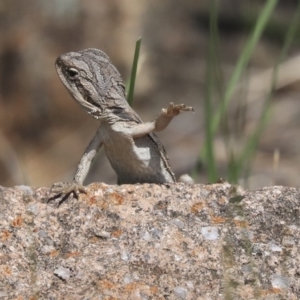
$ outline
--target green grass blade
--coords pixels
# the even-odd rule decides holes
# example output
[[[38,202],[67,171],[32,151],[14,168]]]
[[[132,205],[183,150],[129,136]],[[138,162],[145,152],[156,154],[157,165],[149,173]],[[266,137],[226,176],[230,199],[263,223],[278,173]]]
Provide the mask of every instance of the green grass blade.
[[[211,120],[205,125],[210,127],[206,129],[208,136],[206,142],[200,153],[199,160],[204,160],[207,162],[208,168],[215,168],[214,154],[212,154],[213,148],[212,141],[216,134],[222,120],[227,113],[228,107],[236,86],[239,81],[242,74],[246,68],[250,60],[254,50],[263,32],[267,25],[268,21],[272,14],[279,0],[268,0],[261,11],[255,24],[253,31],[250,35],[234,69],[233,73],[229,80],[225,91],[221,97],[221,101],[216,112],[213,112],[210,106],[206,106],[206,118]],[[216,175],[215,171],[208,169],[210,180]],[[231,158],[231,167],[236,165],[234,154]],[[209,50],[216,54],[215,50]],[[214,67],[216,71],[216,63]],[[214,13],[212,9],[212,13]]]
[[[214,154],[214,136],[212,130],[212,124],[211,120],[214,114],[212,105],[213,103],[213,97],[215,96],[216,86],[218,83],[215,79],[217,71],[218,60],[218,56],[216,52],[217,47],[218,31],[217,25],[218,15],[218,2],[215,0],[211,1],[210,14],[210,27],[209,44],[207,64],[206,73],[205,96],[204,102],[205,114],[205,127],[206,131],[205,138],[205,149],[206,157],[205,157],[209,180],[210,182],[214,182],[218,179],[218,175],[216,166],[216,162]]]
[[[287,52],[295,38],[299,27],[300,13],[300,0],[299,2],[296,11],[292,19],[286,34],[284,44],[282,50],[276,63],[273,71],[271,84],[269,92],[265,101],[263,110],[259,121],[252,135],[247,142],[238,158],[235,166],[235,170],[230,174],[229,179],[232,182],[237,182],[240,177],[242,172],[246,167],[251,165],[251,161],[254,155],[257,148],[258,143],[267,123],[270,116],[271,108],[271,98],[274,92],[278,75],[278,68],[280,64],[286,56]]]
[[[219,109],[214,118],[212,122],[213,133],[215,134],[220,124],[222,118],[226,112],[232,96],[233,96],[234,91],[237,84],[240,79],[241,75],[245,69],[248,64],[254,50],[266,26],[268,21],[274,10],[279,0],[268,0],[261,12],[257,21],[255,25],[254,29],[243,50],[241,54],[231,77],[227,86],[225,93],[224,98]]]
[[[136,44],[133,62],[131,73],[130,81],[129,86],[127,97],[127,100],[130,106],[132,106],[133,100],[134,92],[136,77],[138,63],[140,50],[141,42],[142,38],[140,37],[136,42]]]

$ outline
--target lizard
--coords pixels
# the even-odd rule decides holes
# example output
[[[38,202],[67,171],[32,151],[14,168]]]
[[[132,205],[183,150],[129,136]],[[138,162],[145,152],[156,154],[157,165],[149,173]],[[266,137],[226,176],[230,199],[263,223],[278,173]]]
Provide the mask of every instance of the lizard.
[[[93,159],[102,146],[111,165],[117,175],[119,184],[152,183],[162,184],[176,182],[175,176],[170,166],[164,147],[154,132],[163,131],[173,118],[183,111],[193,111],[193,108],[182,104],[175,104],[171,102],[167,108],[162,110],[154,121],[144,123],[135,111],[131,108],[126,99],[125,86],[120,74],[106,53],[97,49],[89,48],[81,51],[66,53],[57,58],[55,65],[59,78],[73,97],[87,113],[100,122],[100,126],[84,153],[79,163],[72,182],[60,182],[53,184],[50,193],[54,193],[55,197],[63,195],[86,193],[86,189],[83,185]]]

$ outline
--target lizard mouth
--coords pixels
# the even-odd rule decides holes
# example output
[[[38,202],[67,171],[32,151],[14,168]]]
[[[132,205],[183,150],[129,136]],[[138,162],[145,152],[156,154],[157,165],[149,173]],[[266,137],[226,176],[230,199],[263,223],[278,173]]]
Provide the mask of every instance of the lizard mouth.
[[[103,116],[104,110],[99,104],[94,102],[91,97],[87,97],[89,96],[83,98],[85,103],[86,104],[81,103],[81,104],[84,108],[87,113],[96,119],[100,119]]]
[[[83,98],[85,99],[84,100],[91,105],[96,109],[102,111],[103,111],[103,109],[100,104],[94,101],[91,97],[87,96]]]

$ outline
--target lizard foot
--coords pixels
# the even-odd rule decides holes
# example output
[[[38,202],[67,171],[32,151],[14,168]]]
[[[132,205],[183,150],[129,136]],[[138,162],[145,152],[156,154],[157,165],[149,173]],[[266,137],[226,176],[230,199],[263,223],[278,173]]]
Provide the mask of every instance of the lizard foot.
[[[171,102],[168,107],[167,109],[162,109],[163,116],[164,115],[168,117],[172,117],[176,116],[182,111],[194,111],[193,107],[190,107],[183,104],[175,104],[172,102]]]
[[[73,181],[73,182],[64,183],[62,182],[54,183],[50,190],[50,194],[54,194],[53,196],[49,197],[47,202],[49,203],[49,202],[54,200],[58,202],[58,206],[68,198],[70,194],[74,193],[77,199],[80,193],[87,193],[87,189],[84,186]]]

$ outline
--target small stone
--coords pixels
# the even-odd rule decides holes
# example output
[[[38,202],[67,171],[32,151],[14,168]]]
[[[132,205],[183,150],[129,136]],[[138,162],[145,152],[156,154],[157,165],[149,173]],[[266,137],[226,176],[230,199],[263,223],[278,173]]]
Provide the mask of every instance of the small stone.
[[[128,284],[132,282],[133,280],[131,275],[130,274],[126,274],[123,279],[123,282],[126,284]]]
[[[122,260],[124,261],[128,261],[130,258],[130,254],[127,252],[122,252],[121,257]]]
[[[47,238],[48,237],[47,233],[43,230],[40,230],[38,233],[39,237],[42,238]]]
[[[153,238],[157,238],[160,239],[162,235],[162,231],[156,228],[152,228],[151,231],[152,236]]]
[[[38,215],[39,211],[38,205],[34,203],[31,203],[27,205],[26,210],[30,212],[35,215]]]
[[[30,186],[22,185],[17,185],[19,186],[15,186],[15,188],[20,190],[26,194],[27,195],[33,195],[33,191],[31,187]]]
[[[269,246],[271,251],[274,252],[282,252],[282,248],[274,243],[270,243],[270,245]]]
[[[180,255],[176,255],[175,253],[174,258],[175,259],[173,260],[178,261],[182,260],[182,257]]]
[[[294,246],[295,242],[293,236],[288,235],[284,235],[286,236],[283,236],[282,240],[282,244],[285,246]]]
[[[180,229],[183,229],[184,228],[184,224],[181,220],[177,219],[173,219],[172,218],[171,223],[176,226]]]
[[[201,229],[201,233],[206,240],[216,240],[218,237],[219,236],[218,232],[218,228],[216,227],[204,227]]]
[[[177,286],[179,287],[175,287],[174,292],[175,295],[181,299],[186,299],[188,294],[188,293],[187,289],[181,286]]]
[[[146,232],[142,232],[141,235],[142,238],[147,241],[151,241],[152,240],[152,236],[150,235],[148,231],[144,231]]]
[[[69,280],[71,275],[70,270],[67,268],[61,266],[56,269],[55,268],[54,274],[63,280]]]
[[[289,286],[289,279],[286,277],[282,276],[278,274],[273,274],[271,278],[272,287],[274,288],[281,289],[287,289]]]

